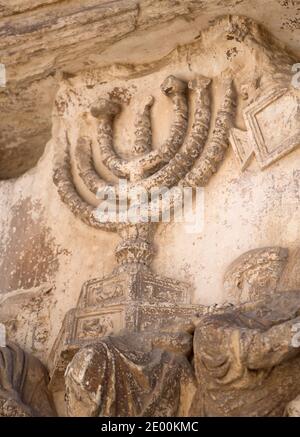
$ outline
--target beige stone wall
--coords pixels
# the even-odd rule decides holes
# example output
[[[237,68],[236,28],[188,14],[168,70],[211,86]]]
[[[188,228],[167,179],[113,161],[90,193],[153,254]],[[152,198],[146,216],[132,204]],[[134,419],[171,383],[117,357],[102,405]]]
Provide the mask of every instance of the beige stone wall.
[[[299,0],[183,0],[177,2],[173,0],[118,0],[107,2],[96,0],[85,0],[84,4],[78,0],[50,0],[46,1],[32,0],[11,0],[0,3],[0,27],[1,35],[0,48],[1,62],[6,64],[8,83],[6,89],[0,88],[2,106],[0,150],[2,155],[0,166],[0,178],[16,177],[35,165],[51,136],[51,109],[60,73],[74,74],[91,67],[117,62],[147,62],[164,56],[177,46],[197,39],[201,30],[206,27],[217,17],[226,14],[246,15],[263,25],[292,50],[299,55]]]
[[[113,251],[119,239],[115,234],[92,229],[74,217],[60,199],[52,180],[53,156],[59,146],[60,124],[54,108],[52,139],[48,142],[43,155],[36,166],[19,178],[0,181],[0,230],[1,234],[0,271],[0,315],[8,325],[10,334],[21,345],[45,361],[59,330],[65,313],[76,304],[83,282],[94,277],[102,277],[110,273],[115,264]],[[83,72],[55,87],[61,86],[60,92],[70,85],[77,90],[74,113],[80,117],[97,93],[105,93],[113,87],[124,86],[124,78],[137,72],[137,77],[125,82],[133,97],[117,124],[116,144],[121,153],[132,138],[133,111],[139,106],[144,95],[150,93],[158,99],[153,111],[154,141],[157,147],[167,135],[171,116],[169,101],[160,96],[159,85],[167,75],[177,73],[187,81],[197,73],[215,77],[229,66],[234,66],[239,87],[255,74],[254,58],[246,59],[248,70],[241,69],[240,61],[249,55],[246,49],[235,58],[230,50],[234,47],[230,42],[220,43],[220,34],[216,42],[201,42],[205,50],[193,56],[192,71],[186,53],[171,55],[170,64],[163,58],[179,45],[196,42],[200,31],[208,25],[211,20],[224,13],[236,13],[245,14],[263,24],[299,55],[298,2],[263,1],[241,1],[207,5],[195,10],[186,2],[186,6],[175,10],[166,21],[153,2],[141,2],[139,20],[142,24],[128,37],[120,36],[120,41],[100,52],[89,53],[94,72],[91,78]],[[254,158],[245,172],[241,172],[230,147],[224,163],[205,189],[204,229],[198,234],[187,234],[182,224],[161,224],[154,240],[158,251],[153,267],[157,273],[191,283],[192,302],[204,304],[220,303],[226,300],[222,286],[223,274],[230,262],[247,250],[270,245],[279,245],[295,251],[300,244],[300,184],[299,179],[300,149],[296,150],[262,171]],[[133,63],[133,67],[117,67],[101,70],[102,64]],[[79,125],[69,114],[69,123],[73,123],[71,138],[76,141]],[[101,82],[101,77],[103,82],[110,80],[109,84],[98,85],[94,88],[85,88],[89,80]],[[243,102],[239,101],[237,126],[242,128],[241,109]],[[160,7],[171,12],[170,2],[164,2]],[[93,120],[82,129],[93,132]],[[292,286],[300,286],[300,275]],[[81,97],[83,106],[78,112],[78,102]],[[150,61],[154,64],[143,69]],[[36,122],[32,113],[32,124]],[[76,58],[71,63],[76,66]],[[214,88],[218,97],[218,87]]]
[[[191,283],[194,289],[193,301],[205,304],[221,302],[225,299],[222,284],[223,275],[230,262],[247,250],[270,245],[278,245],[292,249],[300,245],[299,234],[300,215],[298,178],[299,174],[300,152],[296,151],[262,172],[254,161],[245,173],[241,174],[230,151],[222,168],[205,190],[205,212],[203,233],[187,234],[183,224],[161,224],[155,239],[158,252],[152,268],[158,273]],[[50,143],[37,167],[15,181],[1,182],[1,201],[2,221],[1,225],[2,259],[1,289],[3,294],[40,287],[51,288],[50,324],[49,329],[50,339],[37,347],[44,358],[44,347],[54,341],[65,312],[76,304],[82,283],[88,279],[109,274],[115,264],[113,252],[119,238],[115,234],[91,229],[74,217],[60,201],[51,177],[51,162],[52,148]],[[31,337],[29,325],[23,338]]]

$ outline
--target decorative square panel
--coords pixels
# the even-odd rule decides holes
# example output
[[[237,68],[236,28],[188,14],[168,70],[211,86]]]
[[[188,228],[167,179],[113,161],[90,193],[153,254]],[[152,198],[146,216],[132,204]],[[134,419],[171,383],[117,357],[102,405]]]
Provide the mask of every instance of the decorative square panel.
[[[192,318],[196,317],[196,315],[203,314],[205,311],[205,307],[199,304],[177,305],[172,305],[162,304],[158,307],[154,305],[141,305],[136,307],[135,326],[136,331],[141,332],[150,330],[159,332],[161,328],[163,330],[168,326],[180,326]]]
[[[157,302],[188,303],[188,294],[189,285],[185,283],[168,278],[158,276],[150,272],[142,272],[132,273],[122,272],[114,274],[109,277],[102,279],[95,279],[87,281],[84,285],[78,303],[78,308],[85,308],[94,306],[99,307],[103,305],[118,304],[137,299],[147,302]]]
[[[102,279],[96,278],[88,281],[83,285],[81,294],[79,298],[77,307],[68,311],[63,322],[61,330],[54,345],[49,358],[49,365],[51,377],[51,389],[55,391],[64,388],[64,371],[78,349],[88,344],[92,344],[109,335],[116,335],[123,331],[136,332],[148,329],[159,330],[162,325],[174,322],[177,318],[181,322],[191,315],[201,310],[201,306],[188,305],[189,301],[188,294],[189,285],[169,278],[161,277],[150,272],[138,272],[134,273],[120,272]]]
[[[152,303],[158,302],[163,303],[175,303],[180,304],[185,303],[189,303],[189,295],[188,291],[190,287],[188,284],[168,278],[164,277],[160,277],[151,273],[143,272],[139,272],[139,288],[137,298],[146,300],[147,302]]]
[[[290,89],[278,89],[260,98],[249,106],[244,111],[244,117],[248,132],[250,142],[254,149],[255,154],[261,168],[265,168],[277,160],[289,153],[300,145],[300,100],[298,90]]]
[[[127,294],[130,287],[128,274],[124,273],[119,275],[114,275],[109,278],[104,279],[100,279],[96,278],[85,283],[82,290],[81,296],[78,303],[80,307],[85,307],[102,304],[104,302],[114,299],[118,299],[125,298]]]
[[[124,310],[122,307],[119,306],[101,310],[95,309],[94,311],[78,310],[76,316],[72,338],[72,341],[83,341],[88,342],[91,340],[98,339],[105,336],[111,335],[118,332],[123,328],[125,323]]]

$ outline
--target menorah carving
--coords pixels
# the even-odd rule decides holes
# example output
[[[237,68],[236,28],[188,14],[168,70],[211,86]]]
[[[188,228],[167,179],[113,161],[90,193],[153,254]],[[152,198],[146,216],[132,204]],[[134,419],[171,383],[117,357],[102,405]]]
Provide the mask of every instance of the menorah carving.
[[[187,83],[173,76],[167,77],[161,86],[162,93],[172,101],[174,115],[168,138],[160,148],[152,149],[151,108],[155,100],[151,97],[147,98],[142,111],[138,114],[135,125],[135,140],[131,149],[132,159],[127,160],[120,157],[114,147],[114,120],[121,110],[121,105],[117,102],[100,98],[91,106],[91,113],[98,121],[96,146],[97,154],[92,139],[85,136],[78,139],[75,150],[71,150],[67,131],[63,159],[55,160],[54,181],[61,199],[75,215],[85,223],[95,228],[110,231],[117,231],[123,239],[115,250],[118,267],[109,278],[88,281],[83,287],[77,308],[67,314],[61,333],[53,349],[51,360],[53,368],[52,387],[60,386],[65,365],[82,344],[124,329],[138,331],[156,328],[162,324],[177,318],[181,319],[200,311],[201,307],[189,303],[189,286],[169,278],[160,278],[149,270],[153,255],[152,239],[153,227],[151,223],[133,223],[102,222],[98,220],[95,214],[96,203],[87,203],[85,195],[86,191],[94,195],[108,191],[111,186],[97,171],[99,155],[102,164],[114,175],[127,180],[129,188],[144,188],[148,194],[155,187],[204,187],[216,171],[223,160],[228,146],[229,131],[235,111],[235,93],[232,79],[227,73],[221,77],[222,91],[222,101],[216,115],[214,128],[211,130],[211,118],[212,102],[210,88],[211,80],[200,75]],[[188,130],[189,111],[188,104],[189,92],[194,100],[194,112],[191,126]],[[120,196],[116,186],[117,198]]]
[[[211,120],[211,100],[209,88],[210,79],[200,76],[188,83],[170,75],[161,86],[161,90],[173,103],[174,116],[169,135],[162,147],[152,151],[152,135],[150,113],[154,99],[149,97],[142,112],[138,116],[136,121],[135,140],[132,149],[133,160],[122,159],[115,151],[113,141],[113,131],[114,119],[122,109],[118,103],[100,98],[91,108],[91,113],[98,121],[97,142],[102,162],[115,176],[123,178],[129,181],[128,187],[144,187],[147,191],[155,187],[198,187],[206,185],[224,158],[228,143],[228,134],[234,112],[235,102],[232,79],[226,75],[223,79],[224,96],[222,104],[218,111],[210,141],[207,143]],[[84,188],[95,195],[111,187],[97,172],[97,163],[90,138],[80,136],[72,157],[67,143],[65,147],[63,161],[59,160],[55,163],[54,180],[62,200],[77,217],[87,224],[98,229],[120,232],[124,240],[116,251],[118,262],[125,265],[135,264],[142,268],[150,263],[150,257],[149,227],[143,224],[131,226],[112,222],[100,222],[95,216],[95,205],[87,204],[81,196]],[[195,95],[195,107],[193,123],[188,135],[187,131],[189,114],[187,88]],[[128,250],[128,259],[124,253],[125,244]]]

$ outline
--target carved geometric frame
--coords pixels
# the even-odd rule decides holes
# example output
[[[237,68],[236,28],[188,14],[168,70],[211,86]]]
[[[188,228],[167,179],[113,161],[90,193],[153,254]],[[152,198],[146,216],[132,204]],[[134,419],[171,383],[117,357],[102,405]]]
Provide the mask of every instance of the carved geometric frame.
[[[115,306],[107,308],[104,307],[101,311],[95,309],[89,312],[77,310],[75,319],[71,331],[70,341],[76,342],[80,340],[80,332],[83,327],[82,323],[89,320],[93,320],[97,319],[103,322],[107,316],[114,321],[113,326],[119,330],[122,328],[125,322],[125,313],[123,305],[115,305]],[[90,340],[94,340],[93,335],[92,337],[86,336],[85,341]],[[110,330],[112,331],[105,335],[110,335],[114,330]]]
[[[246,169],[254,155],[254,151],[248,137],[248,132],[233,127],[230,131],[229,137],[230,143],[233,149],[237,163],[243,172]]]
[[[282,157],[286,155],[300,145],[300,126],[297,132],[280,143],[280,144],[276,149],[271,152],[268,150],[264,138],[262,128],[259,123],[257,117],[263,110],[282,97],[288,92],[288,88],[278,89],[264,96],[257,101],[248,106],[244,111],[244,117],[248,132],[256,156],[262,169],[263,169]]]

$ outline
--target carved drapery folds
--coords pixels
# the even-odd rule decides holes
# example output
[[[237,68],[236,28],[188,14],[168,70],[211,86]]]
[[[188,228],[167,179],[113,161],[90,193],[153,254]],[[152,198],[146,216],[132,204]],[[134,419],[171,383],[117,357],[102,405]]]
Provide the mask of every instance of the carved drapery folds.
[[[295,333],[293,329],[300,322],[299,313],[300,292],[282,292],[283,296],[274,294],[269,301],[257,303],[250,308],[228,311],[221,314],[204,317],[197,326],[194,341],[195,366],[199,388],[199,395],[194,405],[195,414],[203,416],[282,416],[287,403],[295,398],[300,393],[300,381],[299,377],[300,361],[300,348],[292,344]]]
[[[195,369],[198,385],[191,412],[196,415],[205,416],[284,416],[287,404],[295,399],[300,392],[300,380],[299,376],[300,364],[299,326],[300,318],[300,291],[282,290],[279,282],[287,262],[288,250],[280,247],[267,247],[249,251],[241,256],[230,265],[225,275],[224,282],[227,293],[230,291],[236,305],[201,316],[197,322],[194,337]],[[296,414],[297,404],[296,400],[287,407],[287,414]]]
[[[111,337],[107,337],[95,344],[81,349],[74,357],[66,370],[66,386],[67,412],[69,416],[98,416],[102,417],[121,416],[156,416],[165,417],[187,415],[189,410],[189,406],[195,391],[195,381],[192,369],[187,357],[191,350],[191,335],[182,333],[183,334],[162,333],[161,335],[152,333]]]
[[[300,290],[281,290],[279,282],[287,262],[288,250],[278,247],[268,247],[253,250],[241,256],[229,266],[224,278],[226,287],[230,287],[238,305],[229,304],[221,306],[200,307],[184,319],[163,324],[157,329],[144,330],[133,334],[107,336],[79,350],[71,361],[66,372],[67,408],[69,416],[175,416],[180,415],[213,416],[299,416],[299,404],[300,382],[299,376],[300,360],[299,326],[300,322]],[[196,384],[190,359],[193,353]],[[104,297],[102,288],[102,302]]]
[[[18,346],[12,343],[8,343],[5,347],[0,347],[0,417],[25,416],[23,417],[40,416],[54,416],[55,412],[54,405],[50,393],[47,388],[49,378],[47,371],[40,361],[31,355],[26,353]]]

